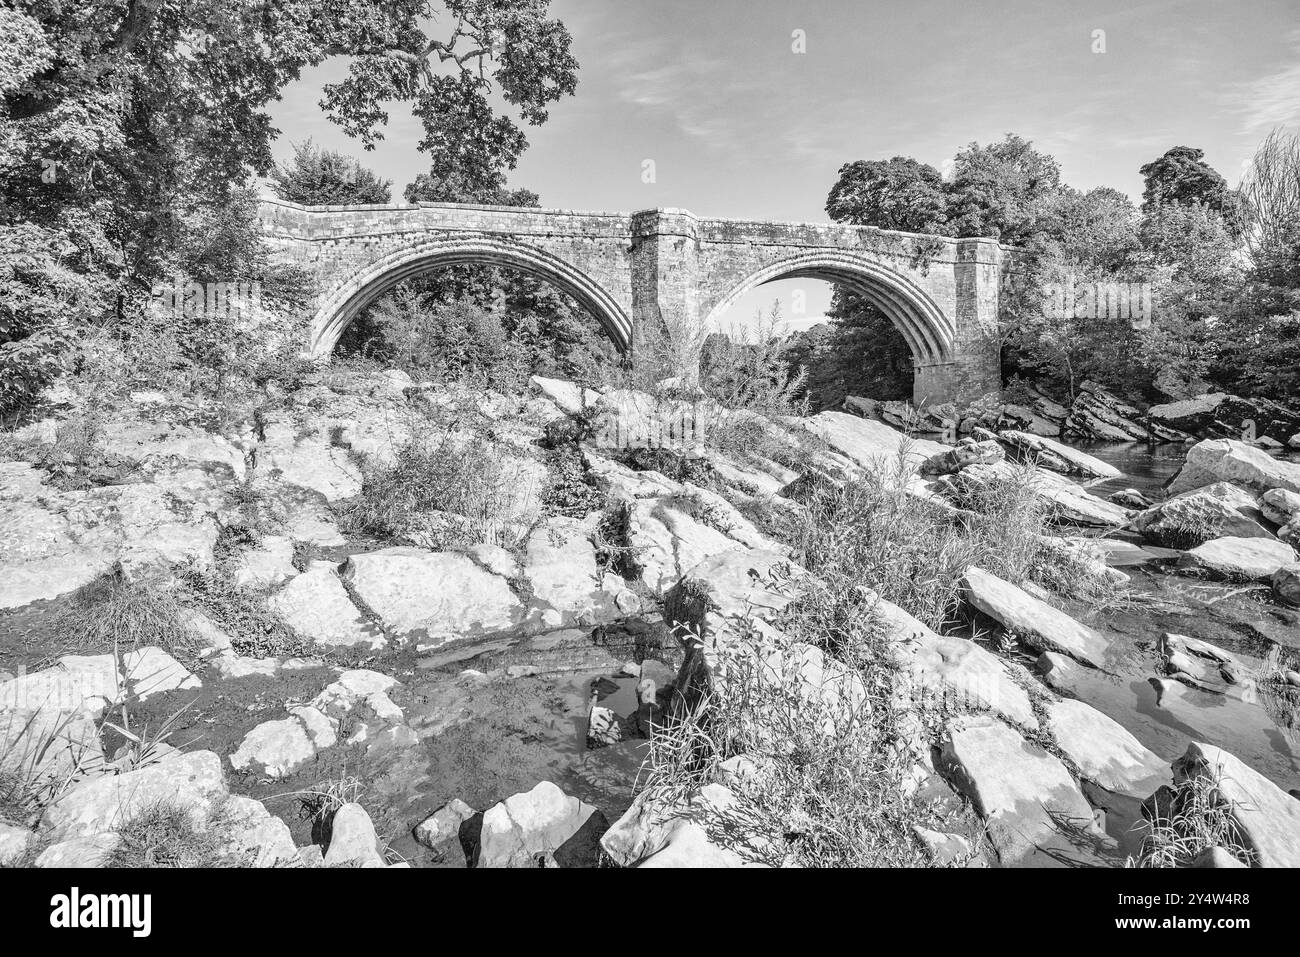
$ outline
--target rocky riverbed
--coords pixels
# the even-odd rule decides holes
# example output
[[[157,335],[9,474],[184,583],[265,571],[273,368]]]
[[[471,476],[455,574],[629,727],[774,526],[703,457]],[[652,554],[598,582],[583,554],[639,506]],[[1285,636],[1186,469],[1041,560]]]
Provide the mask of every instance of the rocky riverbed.
[[[626,446],[662,444],[659,400],[536,378],[527,397],[457,392],[390,372],[367,375],[327,371],[300,392],[234,412],[182,397],[146,392],[92,412],[85,397],[53,391],[44,417],[4,437],[0,482],[0,767],[6,775],[0,858],[35,866],[121,864],[131,819],[162,803],[181,808],[238,863],[288,866],[740,866],[784,864],[786,851],[731,844],[712,822],[740,813],[774,756],[740,752],[694,793],[667,795],[640,789],[650,734],[680,703],[728,693],[721,666],[756,629],[769,643],[765,660],[797,673],[803,704],[836,714],[865,700],[869,689],[825,648],[787,639],[769,624],[807,586],[788,545],[765,529],[762,515],[799,508],[797,489],[810,475],[841,482],[910,462],[907,492],[960,522],[964,490],[1031,469],[1033,488],[1054,517],[1050,547],[1069,550],[1113,582],[1118,598],[1095,607],[969,568],[960,617],[941,634],[884,600],[877,610],[920,720],[898,742],[914,764],[918,792],[974,812],[978,830],[916,834],[934,863],[1117,866],[1139,848],[1143,803],[1183,781],[1210,781],[1236,823],[1240,846],[1206,860],[1300,865],[1300,672],[1300,467],[1276,441],[1194,437],[1164,421],[1136,426],[1178,442],[1141,477],[1123,474],[1134,448],[1052,438],[1048,407],[964,424],[957,443],[908,436],[889,422],[836,411],[762,425],[791,455],[726,454],[705,446],[670,455]],[[489,524],[447,509],[379,533],[348,518],[372,473],[430,436],[464,450],[486,442],[499,469]],[[91,626],[152,595],[128,647],[101,640],[112,628]],[[1090,419],[1135,438],[1106,399],[1091,392]]]

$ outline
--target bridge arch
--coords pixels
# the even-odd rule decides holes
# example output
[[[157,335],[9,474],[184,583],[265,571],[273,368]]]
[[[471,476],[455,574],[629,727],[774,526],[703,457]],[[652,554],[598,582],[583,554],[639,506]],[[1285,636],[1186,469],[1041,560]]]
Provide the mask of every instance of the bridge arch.
[[[724,313],[749,291],[767,282],[791,278],[811,278],[845,285],[879,308],[901,332],[918,366],[942,365],[952,362],[955,330],[953,321],[924,289],[903,273],[854,253],[828,249],[800,253],[772,261],[751,272],[729,289],[712,308],[705,323],[710,329]]]
[[[307,352],[312,359],[327,360],[345,329],[363,309],[404,280],[431,269],[467,264],[509,267],[553,284],[589,310],[618,349],[626,354],[632,343],[632,321],[614,297],[584,272],[542,249],[512,240],[483,235],[430,240],[397,250],[361,267],[331,288],[322,298],[312,319]]]

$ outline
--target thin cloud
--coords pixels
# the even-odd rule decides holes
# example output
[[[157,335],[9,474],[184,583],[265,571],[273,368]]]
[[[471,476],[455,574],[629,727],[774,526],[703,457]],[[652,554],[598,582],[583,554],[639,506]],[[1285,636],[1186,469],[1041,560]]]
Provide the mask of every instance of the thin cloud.
[[[1241,114],[1240,133],[1255,134],[1272,127],[1300,122],[1300,29],[1291,33],[1287,41],[1293,55],[1292,62],[1276,72],[1239,85],[1225,97],[1229,108]]]

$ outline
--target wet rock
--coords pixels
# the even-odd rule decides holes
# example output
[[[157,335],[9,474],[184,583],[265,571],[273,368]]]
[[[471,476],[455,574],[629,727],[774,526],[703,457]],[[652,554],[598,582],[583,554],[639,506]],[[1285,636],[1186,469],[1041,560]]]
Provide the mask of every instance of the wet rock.
[[[1029,645],[1040,651],[1059,651],[1093,667],[1103,667],[1109,643],[1101,634],[1012,584],[972,565],[967,571],[962,582],[967,598],[975,608],[1012,630]]]
[[[623,867],[686,868],[765,867],[774,850],[749,837],[753,829],[743,826],[735,792],[722,784],[708,784],[671,805],[653,791],[647,789],[638,795],[629,809],[602,837],[601,846],[611,860]],[[721,835],[732,835],[734,843],[725,845],[717,842]]]
[[[308,569],[290,581],[269,600],[270,607],[296,631],[322,646],[348,646],[363,645],[373,648],[381,647],[387,642],[382,631],[364,616],[352,602],[332,562],[314,561]]]
[[[551,782],[543,781],[529,791],[515,795],[484,811],[476,867],[533,867],[536,855],[550,853],[563,866],[591,866],[595,864],[595,850],[600,837],[609,826],[600,811],[576,798],[567,795]]]
[[[329,846],[324,856],[325,867],[385,867],[386,863],[378,837],[370,817],[358,803],[347,803],[338,808],[332,819]]]
[[[985,716],[959,719],[946,726],[942,746],[944,764],[987,822],[989,837],[1003,866],[1047,866],[1097,862],[1095,851],[1087,846],[1089,842],[1103,843],[1094,822],[1093,810],[1063,764],[1034,742],[1024,740],[1019,733],[995,718]]]
[[[1167,763],[1140,743],[1132,734],[1103,713],[1078,700],[1063,699],[1047,705],[1047,721],[1049,729],[1058,746],[1075,764],[1084,778],[1115,794],[1142,799],[1171,779]]]
[[[962,835],[935,831],[914,825],[912,830],[919,842],[923,845],[930,860],[938,866],[948,866],[964,862],[972,858],[974,854],[970,841]]]
[[[1173,765],[1175,783],[1196,779],[1208,781],[1214,786],[1217,797],[1237,826],[1243,844],[1254,856],[1260,867],[1300,867],[1300,802],[1259,773],[1228,752],[1204,743],[1193,743]]]
[[[1135,489],[1130,488],[1113,492],[1109,497],[1110,501],[1123,507],[1138,510],[1144,510],[1150,508],[1154,503],[1150,498]]]
[[[1288,447],[1294,450],[1300,450],[1300,432],[1297,432],[1288,439],[1287,443]]]
[[[1219,482],[1192,491],[1181,493],[1134,516],[1133,527],[1157,545],[1178,548],[1191,548],[1215,538],[1226,536],[1246,538],[1273,538],[1272,534],[1258,522],[1261,515],[1256,497],[1229,482]]]
[[[1122,474],[1118,469],[1092,456],[1050,438],[1013,430],[1005,430],[997,435],[1001,441],[1015,450],[1020,458],[1063,473],[1091,478],[1115,478]]]
[[[1288,545],[1274,539],[1254,538],[1225,537],[1212,540],[1186,552],[1180,563],[1182,567],[1202,570],[1214,577],[1231,581],[1269,581],[1278,570],[1297,561],[1296,551]]]
[[[1274,487],[1300,493],[1300,464],[1290,463],[1274,458],[1263,451],[1239,441],[1223,439],[1201,441],[1188,450],[1185,463],[1166,487],[1170,495],[1188,491],[1218,482],[1231,482],[1260,496]]]
[[[141,811],[162,803],[180,805],[191,813],[196,825],[201,825],[214,804],[225,797],[227,790],[222,774],[220,758],[210,750],[173,755],[163,760],[120,775],[97,777],[79,783],[46,808],[42,820],[42,830],[55,842],[90,836],[109,829],[119,822],[129,820]]]
[[[1214,392],[1179,401],[1153,406],[1147,412],[1148,423],[1186,432],[1200,438],[1241,437],[1253,423],[1254,434],[1284,441],[1300,426],[1300,414],[1269,400],[1239,397],[1223,393]]]
[[[1281,601],[1294,606],[1300,607],[1300,564],[1293,563],[1279,568],[1274,572],[1271,581],[1274,595]]]
[[[419,640],[421,647],[433,647],[456,638],[479,635],[511,628],[523,619],[523,605],[505,580],[485,570],[466,555],[404,547],[397,547],[351,556],[342,571],[360,598],[394,634]]]

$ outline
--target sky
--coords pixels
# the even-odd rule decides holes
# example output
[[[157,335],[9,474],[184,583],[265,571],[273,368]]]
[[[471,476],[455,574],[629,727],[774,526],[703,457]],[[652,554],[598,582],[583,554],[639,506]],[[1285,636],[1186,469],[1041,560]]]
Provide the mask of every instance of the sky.
[[[1197,146],[1233,186],[1258,143],[1276,125],[1300,128],[1300,0],[979,0],[552,0],[552,12],[569,27],[579,68],[577,93],[553,105],[547,124],[526,129],[531,144],[509,183],[533,189],[549,207],[625,211],[678,206],[708,216],[824,222],[824,201],[842,163],[909,155],[945,170],[959,149],[1016,132],[1059,159],[1063,180],[1076,188],[1114,186],[1140,201],[1140,167],[1175,145]],[[384,141],[369,155],[328,123],[317,105],[322,84],[343,76],[345,64],[331,60],[289,87],[274,112],[277,159],[289,158],[292,143],[305,139],[352,153],[394,184],[394,196],[429,164],[415,148],[422,132],[405,107],[394,106]],[[738,322],[778,300],[798,328],[819,320],[830,288],[811,280],[786,280],[757,289],[731,311]],[[655,182],[644,182],[645,160],[654,161]]]

